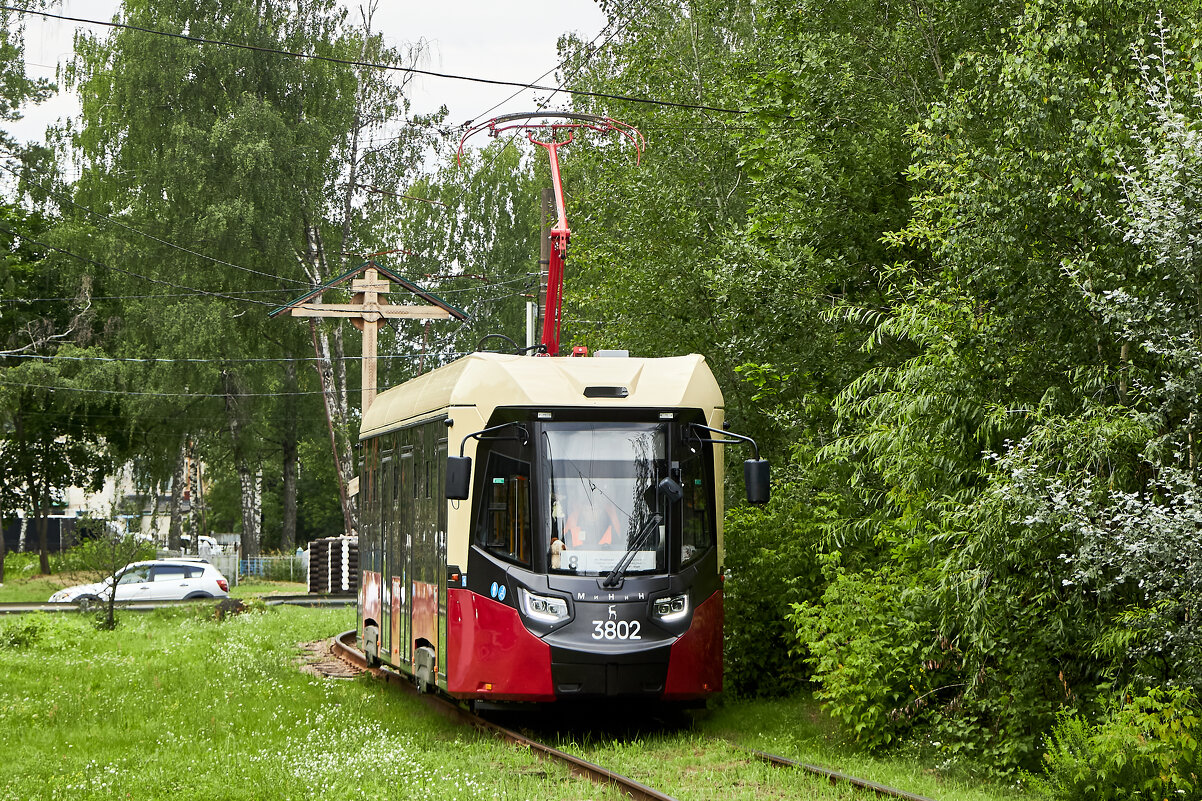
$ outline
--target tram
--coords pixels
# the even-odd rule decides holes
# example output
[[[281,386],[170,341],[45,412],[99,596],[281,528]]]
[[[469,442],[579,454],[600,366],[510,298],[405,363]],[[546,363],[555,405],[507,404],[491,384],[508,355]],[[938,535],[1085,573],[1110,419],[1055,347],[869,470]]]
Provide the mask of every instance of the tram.
[[[723,395],[702,355],[638,359],[621,352],[554,358],[482,352],[468,356],[380,394],[364,417],[361,428],[359,637],[369,660],[386,663],[411,676],[420,688],[475,702],[543,702],[596,698],[698,701],[722,689],[723,449],[728,444],[752,441],[724,429]],[[757,452],[745,465],[748,499],[759,504],[768,499],[768,465]]]

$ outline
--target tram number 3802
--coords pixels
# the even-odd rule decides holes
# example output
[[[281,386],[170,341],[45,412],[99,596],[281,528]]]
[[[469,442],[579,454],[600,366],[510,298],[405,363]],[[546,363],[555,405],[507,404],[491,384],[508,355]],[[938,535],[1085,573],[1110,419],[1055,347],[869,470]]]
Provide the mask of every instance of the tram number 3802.
[[[591,636],[595,640],[640,640],[641,623],[637,620],[633,621],[608,619],[610,620],[592,620],[594,628]]]

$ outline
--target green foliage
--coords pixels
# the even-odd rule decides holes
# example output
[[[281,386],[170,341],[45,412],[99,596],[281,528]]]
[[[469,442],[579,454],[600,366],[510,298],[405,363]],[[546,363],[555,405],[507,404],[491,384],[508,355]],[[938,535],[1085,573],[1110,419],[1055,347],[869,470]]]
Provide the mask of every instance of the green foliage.
[[[785,618],[792,604],[817,600],[824,584],[816,559],[820,531],[815,518],[822,510],[810,506],[807,498],[791,492],[787,485],[776,492],[770,504],[764,510],[742,505],[727,511],[724,531],[726,552],[725,615],[725,679],[728,689],[739,695],[777,696],[790,694],[804,686],[808,677],[803,665],[789,653],[796,638]]]
[[[399,209],[396,225],[407,250],[413,251],[430,278],[420,281],[453,304],[467,306],[471,319],[433,337],[422,333],[423,359],[398,360],[385,366],[385,383],[390,385],[417,376],[419,368],[430,369],[454,354],[473,351],[485,334],[500,333],[525,346],[525,303],[536,289],[535,273],[539,256],[539,209],[542,181],[537,178],[531,156],[509,142],[497,142],[477,151],[469,148],[459,159],[449,154],[433,173],[407,188],[405,193],[428,202],[411,202]],[[459,265],[460,270],[448,270],[446,265]],[[492,347],[505,347],[499,342],[491,342]]]
[[[1193,694],[1188,690],[1176,688],[1161,689],[1151,688],[1144,695],[1128,696],[1112,704],[1099,723],[1091,724],[1081,716],[1068,713],[1061,715],[1048,739],[1048,749],[1044,757],[1045,773],[1040,785],[1048,797],[1057,801],[1109,801],[1123,799],[1195,798],[1202,787],[1202,755],[1197,738],[1199,727],[1199,710]]]
[[[896,572],[889,570],[850,574],[839,562],[837,554],[824,557],[824,570],[828,583],[819,603],[795,603],[790,618],[802,646],[793,652],[808,659],[820,688],[815,693],[831,716],[842,723],[858,742],[871,749],[897,743],[909,730],[916,715],[925,707],[926,685],[919,685],[925,664],[934,664],[929,629],[915,614],[921,606],[920,599]]]
[[[1080,504],[1090,494],[1122,505],[1121,492],[1161,497],[1142,449],[1181,413],[1146,415],[1146,388],[1166,378],[1182,389],[1189,385],[1139,350],[1180,346],[1180,329],[1161,337],[1145,324],[1138,338],[1120,330],[1120,293],[1144,286],[1142,249],[1156,241],[1183,242],[1181,225],[1174,236],[1128,235],[1115,212],[1140,194],[1118,174],[1141,157],[1128,132],[1156,129],[1142,65],[1131,50],[1153,44],[1154,4],[1139,0],[1111,3],[1047,1],[1029,4],[1002,28],[1002,42],[980,41],[954,61],[945,88],[911,130],[910,213],[905,226],[884,238],[901,258],[881,273],[886,309],[866,303],[850,317],[875,329],[864,345],[872,363],[835,398],[840,437],[821,452],[854,470],[854,491],[862,503],[831,529],[847,553],[848,576],[831,583],[822,608],[803,609],[798,621],[818,663],[816,677],[834,712],[853,726],[866,721],[893,736],[896,710],[909,709],[906,689],[930,705],[921,714],[925,740],[953,759],[977,759],[1005,771],[1035,764],[1043,731],[1062,707],[1087,707],[1129,667],[1111,635],[1140,594],[1163,594],[1171,569],[1143,570],[1139,581],[1120,565],[1125,542],[1149,568],[1175,526],[1160,525],[1147,537],[1154,511],[1127,504],[1124,521]],[[1174,64],[1184,69],[1195,16],[1175,8],[1176,17],[1160,19]],[[938,684],[913,680],[915,662],[941,664]],[[1135,293],[1142,298],[1193,290],[1189,279]],[[1165,198],[1153,181],[1143,181],[1144,197]],[[1085,553],[1091,557],[1092,579],[1083,583]],[[1065,513],[1075,504],[1088,526]],[[1131,219],[1179,219],[1150,213]]]
[[[115,543],[103,535],[87,539],[61,553],[56,560],[52,560],[55,572],[78,571],[103,572],[111,560],[114,550],[119,551],[122,557],[128,556],[128,562],[150,560],[155,558],[156,551],[154,543],[138,540],[130,535]]]
[[[5,572],[9,580],[15,580],[32,576],[38,574],[38,554],[34,552],[25,552],[7,551],[4,556],[4,564]],[[52,567],[58,564],[57,560],[61,558],[59,554],[52,557]]]
[[[17,649],[25,649],[35,644],[42,639],[49,629],[45,615],[39,614],[6,615],[0,619],[0,648]]]

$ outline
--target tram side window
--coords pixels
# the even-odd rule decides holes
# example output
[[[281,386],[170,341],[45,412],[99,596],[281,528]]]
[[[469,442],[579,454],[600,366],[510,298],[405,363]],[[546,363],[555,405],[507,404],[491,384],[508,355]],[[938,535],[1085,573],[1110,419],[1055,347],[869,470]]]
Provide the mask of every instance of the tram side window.
[[[478,544],[499,557],[524,564],[530,564],[532,528],[530,494],[530,463],[492,451],[488,458],[476,535]]]
[[[715,524],[713,510],[713,483],[708,465],[712,460],[711,452],[707,447],[697,456],[687,459],[682,465],[682,485],[684,492],[682,508],[681,543],[681,565],[685,566],[699,558],[715,544]]]

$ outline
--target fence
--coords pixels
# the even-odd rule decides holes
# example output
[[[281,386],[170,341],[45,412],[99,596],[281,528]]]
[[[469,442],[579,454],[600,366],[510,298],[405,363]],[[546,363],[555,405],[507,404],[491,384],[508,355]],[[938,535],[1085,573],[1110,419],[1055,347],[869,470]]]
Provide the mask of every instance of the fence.
[[[249,557],[240,560],[239,569],[239,576],[253,576],[267,580],[279,581],[302,582],[307,582],[307,569],[305,556],[300,555],[272,556]]]
[[[240,558],[235,553],[208,554],[205,558],[235,585],[239,583],[248,576],[274,581],[307,582],[307,558],[303,553],[299,555]],[[178,556],[179,552],[160,549],[158,553],[159,558]]]
[[[47,518],[47,544],[49,553],[60,553],[78,543],[77,530],[78,518],[74,515],[67,516],[50,514]],[[0,536],[4,538],[6,552],[30,551],[36,552],[40,549],[35,519],[27,519],[23,550],[18,547],[21,541],[21,520],[16,518],[3,519],[0,525]]]

